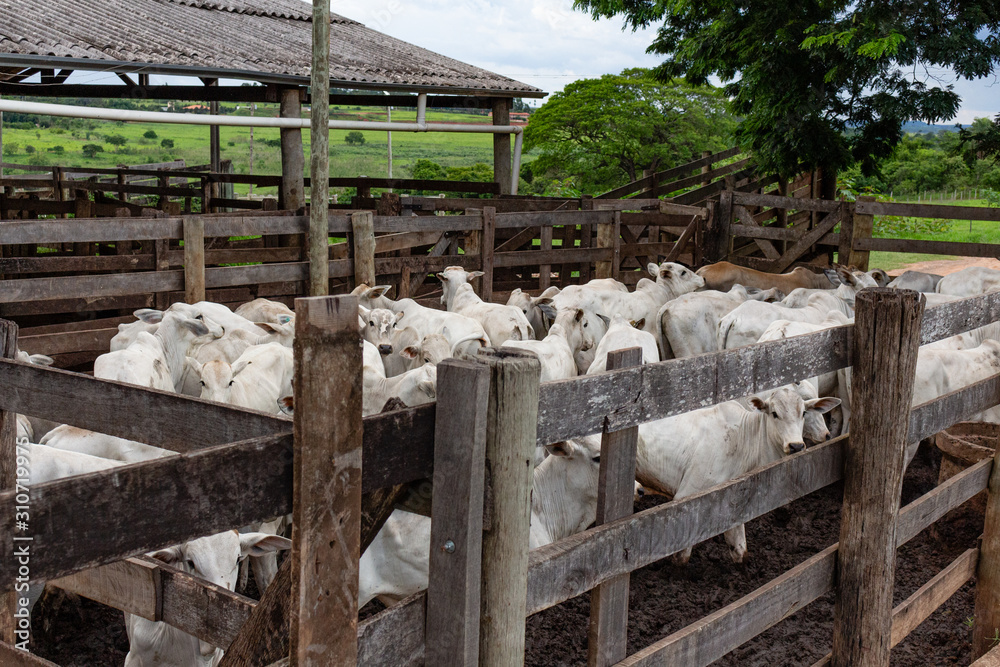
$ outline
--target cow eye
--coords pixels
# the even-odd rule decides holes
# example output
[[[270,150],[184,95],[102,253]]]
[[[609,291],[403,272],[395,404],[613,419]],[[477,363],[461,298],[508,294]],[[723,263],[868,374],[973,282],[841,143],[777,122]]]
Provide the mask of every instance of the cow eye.
[[[373,321],[369,321],[369,325],[374,327],[375,326]]]
[[[592,457],[592,461],[596,463],[600,463],[601,457],[599,454],[598,456]]]
[[[205,385],[205,383],[202,379],[200,382],[200,385],[204,387]]]
[[[424,363],[431,363],[429,358],[424,358]]]
[[[588,325],[589,324],[585,321],[583,325],[585,329]]]
[[[772,411],[772,416],[774,419],[778,419],[778,415],[777,415],[776,411]]]
[[[195,565],[192,559],[189,559],[185,560],[185,565],[191,569],[191,570],[195,570]]]
[[[196,320],[203,320],[203,315],[200,314],[195,317]]]
[[[234,380],[232,380],[230,381],[228,386],[233,386],[234,382]]]

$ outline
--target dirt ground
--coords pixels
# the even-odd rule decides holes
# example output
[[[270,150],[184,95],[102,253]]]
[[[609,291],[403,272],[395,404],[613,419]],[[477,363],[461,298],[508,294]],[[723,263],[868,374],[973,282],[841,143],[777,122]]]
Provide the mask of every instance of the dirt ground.
[[[628,644],[631,653],[744,596],[838,540],[841,490],[838,484],[815,493],[748,524],[749,561],[741,566],[732,564],[721,536],[696,548],[690,564],[681,568],[665,560],[632,574]],[[128,644],[121,613],[86,600],[71,599],[56,606],[61,596],[52,596],[42,601],[33,620],[36,652],[64,667],[121,666]],[[833,596],[827,595],[717,662],[720,666],[771,667],[811,664],[829,651],[831,644]],[[964,551],[974,545],[982,529],[983,515],[962,507],[900,549],[896,582],[896,603],[904,599]],[[892,652],[894,666],[969,665],[970,631],[966,621],[973,615],[972,586],[966,585]],[[589,596],[581,596],[528,619],[526,666],[543,667],[586,664]],[[936,485],[939,456],[936,450],[923,449],[907,471],[902,502],[910,502]],[[657,504],[655,499],[644,499],[641,509]],[[369,615],[378,603],[372,603],[364,615]]]
[[[946,275],[969,267],[978,266],[1000,270],[1000,261],[994,258],[961,258],[953,260],[936,260],[913,263],[887,272],[892,276],[897,276],[907,270],[917,271],[941,275]]]

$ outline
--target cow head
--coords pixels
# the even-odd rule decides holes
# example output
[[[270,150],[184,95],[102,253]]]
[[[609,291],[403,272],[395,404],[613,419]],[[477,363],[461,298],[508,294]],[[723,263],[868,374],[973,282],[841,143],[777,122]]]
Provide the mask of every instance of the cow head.
[[[552,321],[556,319],[557,314],[551,296],[545,296],[533,297],[523,292],[519,287],[512,291],[507,304],[518,308],[522,311],[536,335],[542,338],[547,333]]]
[[[403,316],[403,312],[397,313],[384,309],[378,309],[368,310],[359,306],[359,312],[363,321],[362,330],[362,337],[374,345],[383,357],[393,353],[393,338],[397,327],[397,323]]]
[[[648,273],[656,278],[656,283],[666,288],[670,293],[672,298],[704,288],[706,280],[684,265],[673,262],[664,262],[659,265],[652,263],[647,264]]]
[[[438,279],[441,281],[443,289],[441,301],[450,310],[459,287],[473,279],[484,275],[483,271],[474,271],[470,272],[459,266],[449,266],[437,274]]]
[[[781,456],[801,452],[805,446],[803,435],[804,423],[807,411],[816,411],[820,414],[827,412],[840,404],[840,400],[835,398],[820,398],[804,401],[794,386],[783,386],[764,396],[754,396],[750,398],[751,407],[762,414],[764,434],[769,452],[765,460],[775,460]]]
[[[385,295],[392,285],[382,285],[371,287],[361,282],[355,289],[351,291],[351,294],[357,296],[359,300],[359,304],[367,308],[384,308],[389,309],[394,302]]]
[[[452,348],[444,334],[431,334],[426,336],[417,344],[408,346],[398,352],[402,357],[425,364],[437,364],[452,356]]]

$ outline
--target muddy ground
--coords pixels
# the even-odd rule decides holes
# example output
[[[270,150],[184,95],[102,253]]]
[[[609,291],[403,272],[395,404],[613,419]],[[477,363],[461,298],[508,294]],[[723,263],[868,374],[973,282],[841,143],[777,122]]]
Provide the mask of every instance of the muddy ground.
[[[748,594],[838,540],[841,489],[838,484],[815,493],[748,524],[749,561],[741,566],[732,564],[721,536],[696,548],[690,563],[682,568],[663,561],[632,574],[629,626],[629,654]],[[58,596],[42,600],[34,619],[35,651],[60,665],[84,667],[122,665],[128,645],[121,613],[86,600],[68,600],[57,606]],[[716,664],[745,667],[772,667],[812,664],[831,649],[833,598],[831,593],[728,655]],[[899,549],[895,597],[897,604],[975,543],[982,529],[983,515],[962,507]],[[970,661],[970,629],[967,623],[974,612],[972,588],[968,583],[892,652],[894,666],[968,665]],[[528,619],[526,665],[540,667],[586,664],[589,596],[582,596]],[[906,474],[903,503],[909,502],[936,486],[939,455],[936,450],[922,450]],[[658,501],[645,498],[640,508],[650,507]]]

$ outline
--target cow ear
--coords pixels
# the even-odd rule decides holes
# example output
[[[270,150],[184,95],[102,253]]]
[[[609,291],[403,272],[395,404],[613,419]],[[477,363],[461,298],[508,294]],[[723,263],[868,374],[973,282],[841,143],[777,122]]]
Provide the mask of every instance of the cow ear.
[[[141,309],[134,311],[133,315],[140,320],[148,324],[156,324],[161,322],[163,317],[163,311],[152,309]]]
[[[155,551],[147,555],[166,564],[172,564],[180,562],[183,560],[183,554],[180,548],[175,546]]]
[[[283,325],[287,324],[293,320],[293,316],[286,315],[282,315],[278,317],[279,324]]]
[[[654,277],[657,277],[659,274],[659,266],[654,263],[647,263],[647,269],[648,273]]]
[[[834,286],[838,286],[842,284],[838,274],[836,270],[832,269],[824,269],[824,274],[830,281]]]
[[[553,456],[570,457],[574,452],[577,446],[572,441],[563,441],[548,445],[545,448],[549,455]]]
[[[198,336],[208,335],[210,331],[203,321],[199,320],[186,319],[181,322],[182,326]]]
[[[575,313],[574,319],[577,323],[583,320],[585,314],[583,310],[578,308]]]
[[[766,412],[768,408],[766,402],[762,399],[756,396],[752,396],[749,400],[750,405],[755,409],[762,412]]]
[[[554,320],[557,316],[557,312],[555,308],[549,303],[538,303],[536,304],[541,311],[544,316],[550,319]]]
[[[638,320],[634,320],[630,321],[631,326],[636,329],[643,329],[645,322],[645,318],[641,318]]]
[[[815,411],[821,414],[824,414],[837,407],[841,404],[841,400],[837,398],[827,397],[821,397],[823,398],[812,399],[805,401],[806,410]]]
[[[395,318],[396,321],[398,321],[404,316],[404,312],[398,312],[400,313],[396,313]]]
[[[418,383],[418,389],[427,396],[432,399],[436,397],[436,382],[428,379],[427,380],[423,380]]]
[[[602,314],[598,313],[597,315],[604,323],[606,327],[610,325],[611,319],[606,316]]]
[[[276,552],[290,549],[292,544],[291,540],[280,536],[266,533],[253,532],[240,534],[239,539],[240,541],[241,559],[248,556],[257,557]]]
[[[557,286],[551,286],[540,294],[540,297],[550,298],[560,293],[560,288]]]
[[[857,282],[854,276],[849,269],[845,268],[839,265],[837,269],[837,274],[843,284],[850,286],[856,286]]]
[[[482,271],[473,271],[469,273],[468,274],[468,279],[472,279],[480,277],[485,275],[486,274]]]
[[[279,329],[271,323],[263,322],[255,322],[254,324],[269,333],[278,333]]]
[[[418,357],[420,352],[420,348],[416,346],[407,346],[400,351],[399,354],[401,356],[408,359],[414,359]]]
[[[440,272],[436,274],[436,275],[439,280],[439,281],[444,282],[443,283],[448,281],[448,279],[445,273],[441,272]]]
[[[55,362],[52,358],[48,356],[40,354],[33,354],[29,356],[29,362],[34,365],[43,366],[50,366]]]
[[[294,416],[294,400],[293,396],[285,396],[277,400],[278,406],[281,412],[290,416]]]
[[[372,299],[380,297],[384,295],[392,286],[390,285],[381,285],[370,288],[365,294],[366,298]]]

